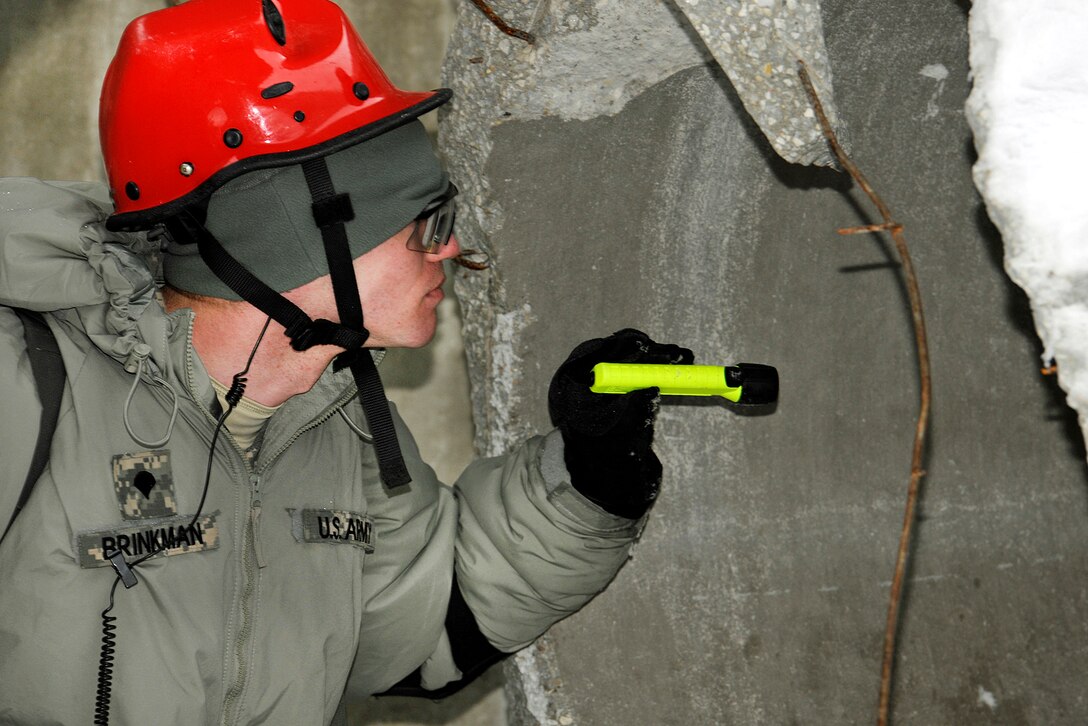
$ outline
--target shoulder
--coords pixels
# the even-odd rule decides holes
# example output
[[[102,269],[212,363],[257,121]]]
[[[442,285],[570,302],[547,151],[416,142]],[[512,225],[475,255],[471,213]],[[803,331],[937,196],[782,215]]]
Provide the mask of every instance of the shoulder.
[[[81,216],[88,215],[103,219],[112,212],[113,207],[107,185],[98,182],[62,181],[47,181],[30,177],[0,177],[0,191],[4,196],[4,210],[9,213],[29,210],[54,209],[63,212],[77,213]]]

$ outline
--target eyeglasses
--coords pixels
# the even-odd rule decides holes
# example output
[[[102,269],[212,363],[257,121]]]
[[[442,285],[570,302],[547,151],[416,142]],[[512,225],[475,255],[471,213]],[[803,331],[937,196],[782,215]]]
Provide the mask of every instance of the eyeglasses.
[[[415,221],[415,226],[407,242],[408,249],[420,252],[435,254],[439,253],[442,247],[448,243],[452,232],[456,214],[454,199],[459,190],[451,182],[446,191],[439,197],[431,201],[417,217]]]

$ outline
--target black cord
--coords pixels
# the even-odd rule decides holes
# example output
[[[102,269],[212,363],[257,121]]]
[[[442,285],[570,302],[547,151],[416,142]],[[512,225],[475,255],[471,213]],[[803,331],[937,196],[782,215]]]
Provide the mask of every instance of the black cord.
[[[109,614],[114,605],[114,597],[117,586],[121,579],[119,575],[114,581],[110,593],[109,606],[101,613],[103,632],[99,663],[95,707],[94,711],[95,715],[93,723],[97,726],[106,726],[108,722],[109,707],[112,687],[112,674],[114,658],[116,637],[114,633],[117,627],[113,624],[117,618]]]
[[[234,408],[240,401],[243,396],[247,380],[246,376],[249,371],[258,348],[273,318],[268,317],[253,347],[243,370],[233,376],[232,384],[230,388],[224,396],[229,405],[228,412]]]
[[[93,724],[97,726],[108,726],[114,658],[116,651],[116,617],[109,614],[114,606],[114,598],[117,586],[122,580],[121,570],[114,564],[116,576],[111,587],[109,605],[102,613],[102,644],[100,653]],[[198,506],[187,528],[192,528],[200,517],[208,493],[216,443],[220,433],[228,417],[242,399],[247,383],[246,376],[271,321],[270,316],[266,321],[250,353],[244,369],[233,376],[232,385],[224,396],[228,405],[217,420],[210,445],[205,477]],[[129,571],[133,570],[148,559],[164,551],[167,546],[165,539],[155,549],[127,565]],[[135,576],[131,575],[132,579],[135,585]]]

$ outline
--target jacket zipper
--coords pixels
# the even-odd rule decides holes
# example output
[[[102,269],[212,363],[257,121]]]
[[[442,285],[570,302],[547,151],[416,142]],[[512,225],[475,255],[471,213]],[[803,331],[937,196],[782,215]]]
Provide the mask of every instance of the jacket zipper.
[[[253,497],[250,514],[250,525],[252,532],[252,537],[257,564],[258,568],[263,569],[268,564],[265,560],[260,535],[260,529],[261,503],[259,487],[260,483],[260,476],[256,473],[251,473],[250,477],[250,481],[252,485]]]
[[[242,540],[240,549],[242,570],[245,583],[240,600],[240,627],[228,648],[232,648],[237,665],[234,676],[224,692],[221,719],[221,724],[238,723],[242,715],[239,701],[247,685],[249,664],[248,652],[251,642],[255,613],[251,605],[259,576],[258,563],[262,558],[258,549],[257,535],[260,515],[259,477],[233,437],[228,434],[227,438],[249,476],[250,492],[250,511],[246,524],[242,528]],[[219,421],[201,403],[191,387],[194,375],[192,333],[193,314],[190,312],[186,335],[186,384],[198,408],[213,426]],[[254,550],[254,557],[250,556],[250,549]]]
[[[240,701],[248,681],[248,651],[251,644],[254,616],[251,605],[259,576],[259,569],[266,566],[259,536],[261,508],[259,488],[261,474],[304,433],[326,421],[355,396],[357,391],[353,386],[346,391],[318,417],[299,429],[255,470],[233,437],[227,436],[249,474],[251,489],[250,509],[247,526],[243,527],[241,554],[245,585],[241,598],[241,626],[233,644],[237,667],[234,678],[224,694],[221,723],[239,723],[242,714]],[[210,422],[216,424],[217,420],[202,406],[192,390],[193,371],[192,354],[192,330],[193,316],[191,312],[187,331],[186,360],[186,382],[199,408]],[[254,556],[250,557],[251,548]]]
[[[306,431],[319,425],[333,415],[342,406],[354,396],[353,392],[342,397],[321,416],[301,428],[256,470],[250,470],[251,500],[248,527],[243,528],[242,562],[246,580],[241,601],[241,627],[235,640],[235,654],[237,668],[234,679],[224,696],[223,724],[239,723],[241,719],[241,701],[249,676],[248,650],[251,644],[254,616],[251,605],[259,576],[259,569],[266,566],[259,535],[261,508],[259,487],[261,474],[295,441]],[[231,715],[237,708],[237,713],[232,720]],[[251,548],[255,557],[249,557]]]
[[[245,583],[241,599],[241,626],[234,640],[234,655],[237,665],[233,680],[224,695],[224,702],[222,724],[239,723],[241,712],[239,700],[247,684],[249,661],[247,653],[252,635],[254,614],[250,606],[257,583],[258,573],[254,566],[254,558],[250,558],[250,550],[253,545],[253,519],[251,515],[247,526],[243,526],[242,561]],[[236,708],[238,712],[232,719],[232,713]]]
[[[259,475],[251,472],[249,478],[252,492],[250,514],[247,524],[243,529],[242,563],[245,580],[245,585],[241,599],[241,625],[234,643],[237,666],[235,676],[224,696],[223,723],[238,723],[241,719],[241,698],[248,684],[249,666],[249,650],[252,644],[253,626],[256,614],[251,604],[255,598],[255,592],[259,584],[259,568],[264,567],[259,538],[260,501],[259,496]],[[231,713],[237,709],[238,713],[231,719]],[[251,549],[255,556],[250,556]]]

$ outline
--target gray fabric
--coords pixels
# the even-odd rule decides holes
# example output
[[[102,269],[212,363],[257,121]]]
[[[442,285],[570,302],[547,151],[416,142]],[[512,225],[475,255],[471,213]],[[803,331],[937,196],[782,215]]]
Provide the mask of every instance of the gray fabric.
[[[550,492],[539,463],[544,451],[562,439],[557,430],[531,440],[505,457],[474,461],[459,479],[460,527],[456,545],[457,581],[481,631],[496,648],[510,653],[528,644],[539,635],[542,618],[548,626],[583,606],[609,582],[589,575],[593,572],[618,571],[629,555],[630,544],[641,531],[641,522],[608,514],[588,501],[567,483]],[[519,502],[518,506],[495,507],[500,502]],[[585,538],[585,531],[593,531],[593,537]],[[590,522],[578,516],[587,512]],[[547,529],[548,536],[537,539]],[[509,547],[519,541],[523,546]]]
[[[311,211],[312,199],[300,165],[248,173],[227,183],[210,198],[206,226],[230,254],[265,284],[282,293],[329,274],[322,238]],[[356,218],[346,224],[352,258],[357,258],[404,228],[431,201],[446,189],[448,182],[422,124],[416,120],[382,135],[326,157],[336,193],[349,193]],[[194,293],[231,300],[241,298],[218,279],[204,263],[193,244],[170,244],[164,262],[165,279],[174,287]]]
[[[259,457],[249,463],[227,433],[217,447],[204,513],[216,513],[216,547],[152,560],[138,569],[139,585],[115,595],[119,632],[111,720],[116,723],[328,724],[344,698],[355,701],[388,688],[426,661],[428,684],[454,676],[444,625],[453,571],[481,628],[498,649],[512,650],[580,607],[609,581],[623,562],[639,524],[592,511],[553,464],[547,481],[539,463],[559,435],[531,439],[504,457],[475,462],[451,489],[438,481],[394,408],[393,418],[413,483],[391,496],[379,481],[375,452],[336,414],[343,407],[354,421],[362,418],[350,372],[328,370],[309,392],[289,399],[269,420]],[[91,716],[103,610],[113,577],[109,568],[82,568],[73,535],[131,524],[120,511],[110,462],[115,455],[141,452],[123,426],[120,413],[134,377],[125,370],[116,343],[127,336],[149,346],[158,383],[146,372],[134,391],[129,420],[138,433],[162,432],[170,416],[171,390],[179,395],[180,413],[168,443],[178,513],[192,514],[200,495],[214,422],[212,385],[191,344],[192,311],[167,314],[158,303],[139,304],[147,271],[140,256],[105,252],[120,245],[101,228],[108,211],[101,188],[66,187],[29,180],[0,180],[0,261],[32,260],[26,272],[48,281],[60,270],[71,287],[27,286],[0,272],[0,299],[34,309],[61,295],[69,307],[48,314],[68,371],[68,388],[48,467],[0,551],[0,723],[87,723]],[[15,317],[0,312],[0,493],[21,487],[40,407],[28,389],[24,342]],[[372,520],[374,551],[295,540],[289,509],[348,511]]]
[[[428,690],[436,690],[463,677],[462,672],[456,667],[448,634],[443,630],[434,653],[421,666],[421,687]]]
[[[112,356],[124,361],[141,336],[145,341],[158,341],[162,336],[162,328],[137,330],[144,311],[152,302],[155,291],[153,276],[141,255],[152,256],[159,246],[142,235],[106,232],[104,218],[113,210],[105,185],[79,182],[45,182],[28,178],[3,179],[0,189],[0,304],[40,311],[69,309],[94,339],[107,343],[102,347]]]
[[[4,410],[21,412],[22,420],[33,422],[31,427],[9,417],[0,417],[0,516],[0,527],[5,527],[17,503],[22,487],[17,483],[20,477],[25,478],[32,459],[41,407],[35,391],[35,383],[27,354],[22,322],[10,308],[0,307],[0,339],[11,343],[0,347],[0,388],[4,393],[3,406]]]

